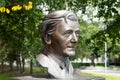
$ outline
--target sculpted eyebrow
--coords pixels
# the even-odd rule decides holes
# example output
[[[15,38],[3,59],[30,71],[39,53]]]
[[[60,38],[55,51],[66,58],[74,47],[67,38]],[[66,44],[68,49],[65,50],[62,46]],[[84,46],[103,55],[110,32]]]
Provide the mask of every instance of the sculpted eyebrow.
[[[75,31],[79,33],[80,33],[80,30]]]

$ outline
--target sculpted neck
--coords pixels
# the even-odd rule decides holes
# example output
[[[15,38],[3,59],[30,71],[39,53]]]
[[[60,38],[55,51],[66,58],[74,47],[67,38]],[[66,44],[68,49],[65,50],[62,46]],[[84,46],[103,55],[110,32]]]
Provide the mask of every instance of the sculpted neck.
[[[45,53],[47,55],[53,56],[62,61],[64,61],[69,57],[67,56],[66,56],[62,53],[57,52],[57,50],[54,50],[51,46],[47,46],[44,50],[43,53]]]

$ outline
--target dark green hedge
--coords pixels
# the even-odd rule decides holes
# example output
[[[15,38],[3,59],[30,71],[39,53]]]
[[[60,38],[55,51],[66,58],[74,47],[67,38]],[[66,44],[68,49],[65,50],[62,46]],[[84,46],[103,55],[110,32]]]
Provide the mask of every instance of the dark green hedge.
[[[74,68],[78,68],[84,66],[91,66],[91,63],[78,63],[72,62],[72,64]],[[104,63],[98,63],[96,64],[94,65],[96,66],[104,66]]]

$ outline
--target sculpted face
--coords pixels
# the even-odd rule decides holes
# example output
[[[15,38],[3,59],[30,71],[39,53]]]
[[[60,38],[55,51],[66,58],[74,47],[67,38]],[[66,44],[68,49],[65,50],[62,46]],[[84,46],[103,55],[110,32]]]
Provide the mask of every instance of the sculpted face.
[[[55,32],[52,37],[51,44],[52,47],[54,51],[58,54],[60,54],[64,56],[70,56],[75,54],[76,43],[77,43],[80,31],[79,30],[79,25],[77,21],[72,21],[68,19],[67,18],[67,23],[63,20],[58,24]]]

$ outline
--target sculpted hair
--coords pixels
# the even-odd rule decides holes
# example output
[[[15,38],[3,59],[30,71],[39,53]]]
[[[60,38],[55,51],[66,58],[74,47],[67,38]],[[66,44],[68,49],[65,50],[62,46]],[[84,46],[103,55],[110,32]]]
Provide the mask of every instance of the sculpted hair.
[[[67,19],[71,20],[72,21],[77,21],[77,17],[76,16],[73,12],[64,10],[62,10],[58,11],[52,12],[45,16],[43,20],[43,22],[39,29],[42,40],[44,43],[45,44],[46,44],[44,38],[46,34],[50,36],[55,32],[57,24],[59,24],[64,18],[65,23],[67,23]]]

